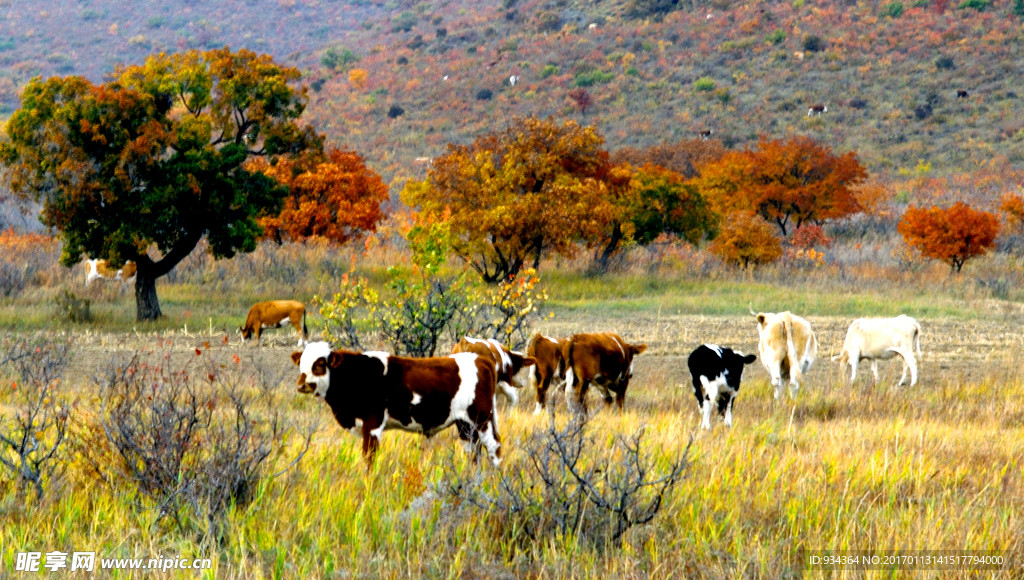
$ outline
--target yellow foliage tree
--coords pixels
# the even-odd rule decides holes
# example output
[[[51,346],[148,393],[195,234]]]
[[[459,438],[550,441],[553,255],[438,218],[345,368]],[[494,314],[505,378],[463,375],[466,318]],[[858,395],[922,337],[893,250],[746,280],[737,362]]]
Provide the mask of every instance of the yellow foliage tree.
[[[726,262],[746,268],[773,262],[783,256],[781,240],[775,233],[774,229],[769,223],[757,216],[755,212],[747,211],[745,212],[734,212],[726,217],[718,235],[710,247],[710,251]]]
[[[356,68],[349,71],[348,76],[349,83],[357,89],[363,89],[366,85],[368,77],[368,72],[363,69]]]

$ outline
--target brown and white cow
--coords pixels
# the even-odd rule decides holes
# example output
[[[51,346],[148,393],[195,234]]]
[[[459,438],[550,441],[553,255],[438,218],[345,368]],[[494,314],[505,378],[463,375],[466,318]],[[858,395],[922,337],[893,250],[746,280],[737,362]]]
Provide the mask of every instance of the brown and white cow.
[[[623,408],[626,390],[633,373],[633,357],[645,351],[646,345],[630,345],[619,336],[613,333],[598,333],[596,334],[575,334],[565,342],[562,348],[565,367],[566,397],[570,402],[574,396],[577,407],[573,410],[587,413],[586,396],[591,384],[595,384],[601,391],[607,404],[617,403],[619,410]]]
[[[771,383],[774,387],[774,398],[779,399],[784,380],[789,379],[789,392],[791,399],[796,397],[803,375],[809,372],[816,358],[818,345],[810,324],[807,320],[789,312],[773,313],[755,313],[751,312],[756,318],[759,329],[759,342],[758,347],[761,361],[771,378]]]
[[[528,378],[531,387],[536,388],[537,400],[534,415],[540,414],[545,407],[548,389],[556,380],[559,384],[555,386],[558,388],[564,380],[565,367],[561,349],[568,339],[553,339],[538,333],[531,338],[527,348],[527,356],[534,358],[534,365],[530,368]]]
[[[292,360],[299,368],[298,391],[324,400],[330,407],[339,425],[346,429],[360,428],[364,455],[371,465],[383,431],[393,429],[421,433],[429,437],[453,425],[471,452],[474,445],[484,446],[495,466],[500,464],[500,441],[494,404],[495,369],[491,360],[472,353],[459,353],[437,358],[411,358],[392,356],[385,352],[332,351],[327,342],[315,342],[292,354]]]
[[[86,285],[88,286],[94,281],[100,279],[119,281],[125,284],[134,283],[137,270],[136,264],[131,261],[126,261],[122,267],[118,269],[110,268],[106,260],[98,259],[86,259],[86,266],[87,270]]]
[[[497,380],[497,388],[496,393],[505,396],[513,406],[517,404],[519,399],[517,390],[524,387],[515,377],[521,369],[534,364],[535,360],[519,352],[510,350],[495,339],[482,339],[465,336],[453,348],[452,353],[471,352],[494,361]]]
[[[280,300],[256,303],[250,309],[244,326],[240,327],[238,331],[241,335],[243,343],[254,335],[258,345],[263,330],[270,328],[283,328],[288,322],[292,325],[299,337],[297,346],[301,346],[308,341],[308,329],[306,325],[306,310],[303,303],[295,300]]]
[[[847,333],[841,353],[832,359],[851,366],[850,385],[854,382],[859,361],[869,358],[875,384],[878,382],[877,360],[889,360],[898,354],[903,360],[903,371],[898,386],[905,384],[908,368],[911,375],[911,387],[917,384],[917,363],[914,357],[914,347],[916,342],[917,356],[921,357],[920,342],[921,327],[916,320],[905,315],[901,315],[895,318],[875,319],[858,319],[853,321]]]

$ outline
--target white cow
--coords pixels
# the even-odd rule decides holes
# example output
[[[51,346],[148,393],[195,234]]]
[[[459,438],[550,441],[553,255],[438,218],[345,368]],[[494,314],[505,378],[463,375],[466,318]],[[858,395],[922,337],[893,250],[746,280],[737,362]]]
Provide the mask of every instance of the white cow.
[[[818,345],[810,324],[807,320],[789,312],[773,313],[753,313],[751,308],[751,313],[755,315],[759,329],[759,352],[762,363],[769,374],[774,388],[774,398],[779,399],[784,380],[788,379],[790,397],[794,399],[800,387],[802,376],[810,370],[816,357]]]
[[[857,368],[860,360],[870,359],[874,382],[878,382],[877,360],[889,360],[898,354],[903,360],[903,373],[897,386],[905,384],[908,368],[911,376],[911,387],[917,384],[917,362],[914,356],[914,347],[916,343],[917,356],[921,358],[920,341],[921,328],[917,320],[902,314],[895,318],[879,319],[856,319],[850,326],[840,355],[833,357],[832,361],[839,361],[844,365],[848,363],[851,368],[850,385],[856,378]]]

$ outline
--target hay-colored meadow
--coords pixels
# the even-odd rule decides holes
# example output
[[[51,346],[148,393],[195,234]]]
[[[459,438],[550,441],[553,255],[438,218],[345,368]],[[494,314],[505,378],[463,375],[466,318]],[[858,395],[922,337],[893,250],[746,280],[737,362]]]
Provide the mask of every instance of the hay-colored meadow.
[[[320,420],[312,451],[293,469],[260,485],[251,504],[230,510],[221,542],[200,541],[137,505],[139,499],[125,486],[99,484],[75,460],[44,500],[18,508],[8,487],[3,502],[2,556],[6,575],[17,551],[95,551],[104,557],[212,557],[214,565],[204,578],[488,577],[586,578],[706,577],[727,578],[825,577],[825,572],[804,571],[795,559],[799,549],[993,549],[1019,554],[1024,548],[1021,515],[1024,508],[1024,347],[1019,325],[1001,320],[922,319],[924,358],[917,387],[895,387],[900,363],[882,363],[882,383],[872,387],[867,363],[852,388],[828,357],[840,344],[850,317],[810,316],[822,348],[798,400],[773,402],[767,376],[759,363],[747,368],[731,431],[717,419],[711,432],[700,432],[684,356],[705,340],[756,352],[756,327],[751,317],[678,315],[640,308],[628,314],[592,307],[563,313],[539,329],[550,334],[612,329],[650,348],[638,361],[623,414],[604,408],[592,394],[593,431],[602,441],[645,428],[649,451],[664,462],[680,453],[692,437],[691,469],[653,522],[629,531],[621,548],[599,550],[564,536],[532,544],[509,539],[489,514],[442,502],[430,492],[444,462],[467,463],[453,430],[430,439],[388,431],[374,467],[367,472],[360,456],[358,438],[339,428],[322,402],[293,395],[290,336],[280,330],[255,352],[260,360],[279,366],[287,378],[281,384],[290,412]],[[88,376],[113,352],[171,344],[170,351],[187,352],[209,340],[213,351],[248,354],[253,348],[181,330],[154,335],[76,333],[75,359],[67,374],[83,416],[87,417],[92,392]],[[532,392],[514,408],[499,402],[505,456],[502,471],[528,468],[521,444],[548,419],[533,415]],[[837,577],[1021,577],[1020,564],[1002,572],[855,571]],[[103,572],[111,577],[142,577],[147,573]],[[554,397],[557,415],[566,416],[561,395]],[[178,570],[169,577],[196,577],[199,573]],[[481,478],[494,468],[480,465]]]

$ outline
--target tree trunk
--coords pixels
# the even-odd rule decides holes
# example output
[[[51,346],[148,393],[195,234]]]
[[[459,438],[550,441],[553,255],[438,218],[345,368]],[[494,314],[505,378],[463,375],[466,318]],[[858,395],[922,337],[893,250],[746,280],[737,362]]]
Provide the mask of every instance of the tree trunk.
[[[135,289],[137,313],[137,321],[151,321],[160,318],[162,315],[156,290],[156,278],[139,271],[136,276]]]
[[[135,288],[137,316],[137,321],[150,321],[159,319],[162,315],[156,290],[156,280],[170,271],[177,264],[191,253],[198,243],[202,236],[202,231],[189,233],[182,237],[172,249],[157,262],[144,253],[136,257],[135,262],[137,267]]]
[[[614,227],[610,238],[601,254],[597,259],[597,271],[603,273],[608,271],[610,259],[614,253],[623,237],[620,223],[616,223]]]

